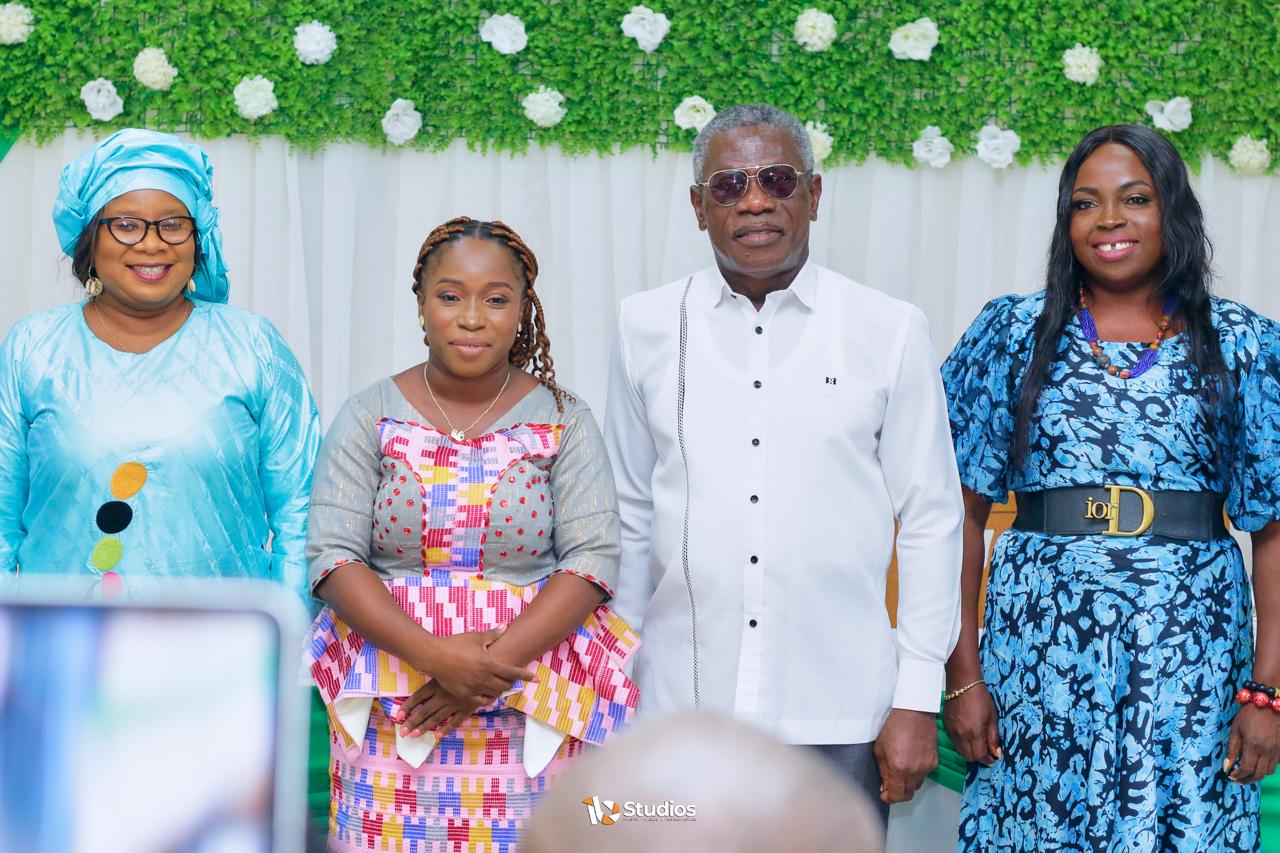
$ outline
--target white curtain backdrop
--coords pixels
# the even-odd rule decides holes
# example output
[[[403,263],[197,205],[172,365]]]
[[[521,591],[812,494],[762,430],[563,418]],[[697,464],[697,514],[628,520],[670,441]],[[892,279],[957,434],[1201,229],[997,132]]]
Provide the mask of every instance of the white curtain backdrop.
[[[317,154],[293,153],[283,141],[234,138],[203,143],[212,160],[231,279],[231,303],[263,314],[278,326],[307,370],[326,425],[347,395],[424,357],[409,278],[420,242],[434,225],[456,214],[503,219],[521,233],[538,256],[542,270],[537,286],[546,311],[559,378],[602,413],[618,303],[624,296],[674,280],[712,262],[707,237],[698,230],[688,202],[689,155],[632,151],[608,157],[568,157],[554,149],[535,149],[522,156],[479,154],[458,144],[444,152],[378,151],[355,145],[334,145]],[[1058,165],[993,170],[977,159],[915,170],[874,160],[823,171],[824,195],[812,238],[813,259],[862,282],[919,305],[929,318],[939,357],[944,355],[986,300],[998,294],[1039,288],[1053,216]],[[50,215],[61,167],[92,141],[71,131],[50,146],[16,145],[0,165],[0,335],[22,316],[81,296],[55,241]],[[1216,244],[1217,290],[1271,316],[1280,316],[1280,181],[1273,177],[1240,177],[1215,160],[1206,160],[1195,182]]]

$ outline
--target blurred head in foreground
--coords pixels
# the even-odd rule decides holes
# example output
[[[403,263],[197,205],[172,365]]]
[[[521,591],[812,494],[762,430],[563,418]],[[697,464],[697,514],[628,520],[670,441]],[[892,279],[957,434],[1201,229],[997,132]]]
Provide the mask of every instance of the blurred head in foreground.
[[[567,850],[649,853],[655,850],[694,850],[707,851],[819,853],[837,849],[857,853],[880,853],[885,847],[879,821],[864,797],[811,752],[778,742],[746,724],[715,715],[688,713],[648,721],[580,760],[567,774],[557,780],[527,825],[522,850],[526,853],[550,853]]]

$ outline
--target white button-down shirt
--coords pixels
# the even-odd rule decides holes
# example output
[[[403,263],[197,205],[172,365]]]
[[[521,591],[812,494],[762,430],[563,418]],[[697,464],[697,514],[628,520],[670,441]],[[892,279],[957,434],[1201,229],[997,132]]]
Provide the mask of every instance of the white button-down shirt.
[[[792,743],[859,743],[874,740],[891,707],[936,712],[944,682],[944,663],[958,636],[962,502],[940,378],[925,319],[918,309],[809,262],[787,289],[770,293],[758,312],[747,298],[734,294],[715,267],[689,278],[682,448],[678,412],[682,280],[623,300],[608,396],[605,437],[615,470],[623,527],[622,573],[615,608],[641,630],[642,643],[635,667],[642,713],[667,712],[700,704],[753,722]],[[896,518],[899,583],[897,631],[891,629],[885,605],[886,576],[894,545]]]

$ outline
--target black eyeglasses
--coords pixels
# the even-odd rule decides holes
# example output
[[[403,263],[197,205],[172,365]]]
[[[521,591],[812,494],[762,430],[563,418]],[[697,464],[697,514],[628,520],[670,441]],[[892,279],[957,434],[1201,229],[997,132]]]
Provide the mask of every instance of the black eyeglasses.
[[[798,189],[801,176],[811,174],[807,171],[799,171],[789,164],[771,164],[752,169],[726,169],[715,172],[706,180],[695,185],[708,188],[713,200],[722,207],[735,204],[747,194],[751,180],[755,179],[764,193],[777,200],[790,199]]]
[[[190,239],[195,231],[195,218],[184,216],[174,216],[152,221],[130,216],[115,216],[99,219],[99,225],[106,225],[109,232],[119,243],[126,245],[135,245],[144,241],[150,228],[154,226],[161,240],[170,245],[180,245]]]

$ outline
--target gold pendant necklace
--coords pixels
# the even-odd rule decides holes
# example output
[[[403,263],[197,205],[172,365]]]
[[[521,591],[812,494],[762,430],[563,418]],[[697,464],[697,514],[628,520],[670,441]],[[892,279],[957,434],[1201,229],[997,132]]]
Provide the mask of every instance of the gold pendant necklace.
[[[98,319],[104,330],[111,339],[113,347],[118,351],[134,354],[141,354],[134,350],[128,349],[120,342],[113,329],[107,321],[105,315],[101,310],[96,298],[90,302]],[[193,303],[186,299],[187,305],[182,317],[177,327],[162,338],[161,342],[176,333],[186,321],[193,309]]]
[[[95,298],[91,303],[98,318],[99,322],[110,337],[113,345],[119,351],[125,351],[125,347],[121,344],[106,320],[105,316],[102,312]]]
[[[451,439],[460,443],[465,441],[465,433],[473,428],[491,411],[503,394],[509,382],[513,370],[509,368],[498,395],[494,399],[476,419],[467,427],[460,429],[455,427],[436,397],[427,378],[427,370],[428,364],[424,362],[423,375],[424,383],[433,402],[444,418],[449,428],[448,434]]]

